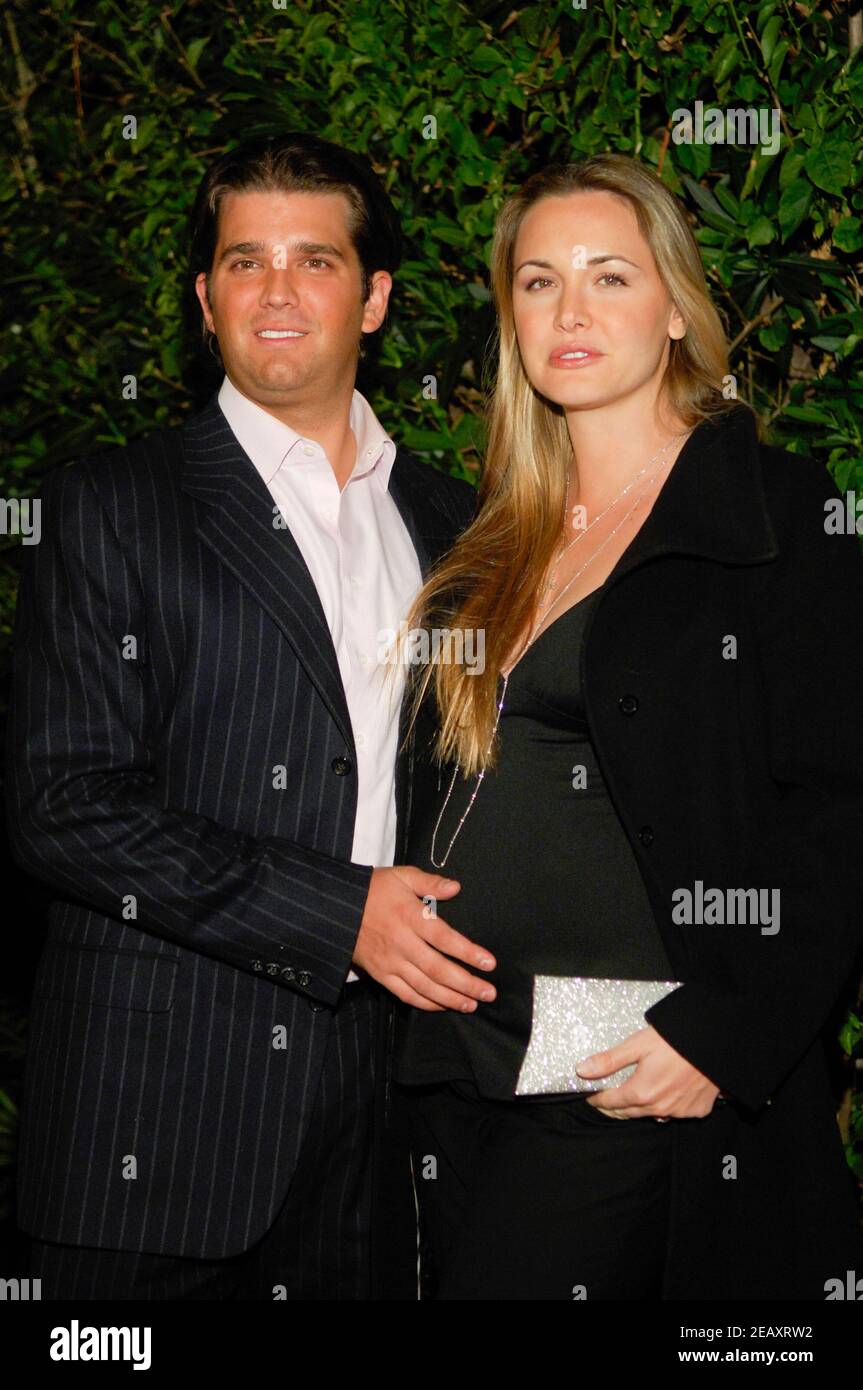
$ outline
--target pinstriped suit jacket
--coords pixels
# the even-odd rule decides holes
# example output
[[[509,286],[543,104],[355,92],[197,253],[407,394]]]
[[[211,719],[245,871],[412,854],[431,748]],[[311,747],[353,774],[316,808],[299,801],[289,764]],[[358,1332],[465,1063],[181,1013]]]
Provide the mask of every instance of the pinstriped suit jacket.
[[[34,989],[19,1152],[18,1220],[24,1230],[49,1241],[209,1258],[238,1254],[264,1234],[278,1211],[297,1163],[336,1002],[348,971],[372,870],[350,862],[356,808],[355,746],[335,651],[311,575],[289,530],[272,526],[272,498],[213,399],[188,425],[54,471],[42,492],[43,535],[40,545],[26,549],[15,629],[15,667],[7,746],[7,815],[14,852],[22,865],[56,891]],[[400,452],[388,486],[411,535],[424,574],[471,519],[476,491]],[[396,766],[397,864],[404,836],[409,753]],[[272,785],[279,764],[287,769],[287,790]],[[381,991],[382,1023],[392,1009]],[[272,1046],[282,1024],[287,1046]]]

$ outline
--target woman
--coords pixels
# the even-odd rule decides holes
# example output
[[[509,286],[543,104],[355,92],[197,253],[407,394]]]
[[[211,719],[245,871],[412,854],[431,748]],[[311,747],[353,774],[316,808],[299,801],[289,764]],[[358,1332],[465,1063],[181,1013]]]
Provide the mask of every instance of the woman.
[[[485,666],[435,660],[416,670],[412,693],[413,793],[406,861],[459,883],[438,916],[494,955],[488,999],[457,1013],[449,990],[399,1005],[393,1070],[409,1121],[428,1287],[444,1299],[827,1298],[829,1281],[863,1265],[853,1190],[835,1119],[821,1034],[853,966],[860,933],[853,869],[863,827],[863,774],[854,714],[863,684],[863,568],[854,536],[826,534],[825,506],[837,490],[823,467],[761,444],[754,412],[730,399],[726,343],[682,206],[650,170],[618,154],[540,171],[506,202],[495,230],[491,277],[500,320],[499,366],[477,516],[419,594],[404,626],[472,634]],[[573,1036],[601,1037],[637,998],[650,1006],[591,1058],[570,1055]]]

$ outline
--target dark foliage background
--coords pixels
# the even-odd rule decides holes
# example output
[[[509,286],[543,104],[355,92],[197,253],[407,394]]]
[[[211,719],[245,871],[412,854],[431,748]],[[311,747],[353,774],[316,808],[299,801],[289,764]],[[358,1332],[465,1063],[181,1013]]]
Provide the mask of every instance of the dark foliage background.
[[[206,163],[230,143],[273,128],[309,129],[368,154],[402,213],[408,247],[382,352],[358,382],[396,439],[447,471],[475,478],[482,451],[482,385],[492,324],[486,261],[495,214],[505,193],[539,165],[599,151],[627,151],[656,168],[691,210],[715,298],[725,319],[739,393],[758,408],[776,444],[823,459],[841,487],[863,495],[863,311],[860,290],[863,202],[855,160],[863,124],[863,19],[858,5],[695,0],[688,4],[589,2],[525,4],[439,0],[201,0],[122,4],[109,0],[9,0],[0,27],[0,100],[3,110],[0,229],[7,274],[0,352],[3,498],[37,496],[44,473],[72,457],[125,442],[158,426],[178,423],[219,384],[214,362],[202,357],[184,311],[185,218]],[[40,947],[44,892],[7,864],[6,984],[0,1023],[0,1201],[7,1217],[30,976]],[[728,144],[677,144],[671,137],[673,111],[696,103],[723,108],[755,107],[781,111],[781,146],[775,154]],[[852,1088],[851,1054],[862,1050],[859,1014],[844,1005],[837,1015],[836,1083],[849,1161],[863,1179],[863,1104]],[[21,541],[0,533],[0,679],[5,681]],[[860,737],[854,711],[848,710],[848,740]]]

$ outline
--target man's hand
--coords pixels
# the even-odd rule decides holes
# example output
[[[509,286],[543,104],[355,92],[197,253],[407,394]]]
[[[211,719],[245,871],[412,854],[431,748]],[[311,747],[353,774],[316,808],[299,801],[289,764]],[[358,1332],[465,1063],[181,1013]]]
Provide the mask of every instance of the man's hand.
[[[638,1064],[634,1073],[621,1085],[596,1092],[586,1103],[624,1120],[646,1116],[669,1118],[703,1118],[711,1112],[721,1089],[701,1073],[668,1043],[652,1026],[648,1025],[613,1048],[585,1059],[576,1069],[579,1077],[605,1077],[632,1063]]]
[[[495,969],[495,957],[450,927],[423,904],[423,897],[450,898],[461,889],[458,881],[427,873],[411,865],[373,868],[366,905],[356,941],[353,961],[402,1001],[425,1011],[440,1011],[447,1008],[465,1012],[475,1011],[478,999],[488,1002],[496,998],[495,986],[447,958],[451,956],[484,970]]]

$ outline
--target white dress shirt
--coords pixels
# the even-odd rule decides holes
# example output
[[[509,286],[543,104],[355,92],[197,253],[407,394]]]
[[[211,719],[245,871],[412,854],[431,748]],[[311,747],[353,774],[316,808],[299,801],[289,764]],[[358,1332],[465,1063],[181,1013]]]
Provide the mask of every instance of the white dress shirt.
[[[381,629],[397,632],[423,580],[415,549],[394,500],[387,489],[397,449],[363,396],[354,389],[348,418],[358,447],[355,467],[342,491],[322,445],[302,436],[241,393],[226,375],[218,395],[218,403],[235,437],[260,474],[304,558],[322,604],[336,653],[356,745],[358,794],[351,862],[386,867],[394,863],[396,821],[395,776],[399,714],[405,674],[397,662],[393,669],[378,659]],[[391,671],[388,686],[383,684],[387,669]],[[353,969],[346,979],[358,979]]]

